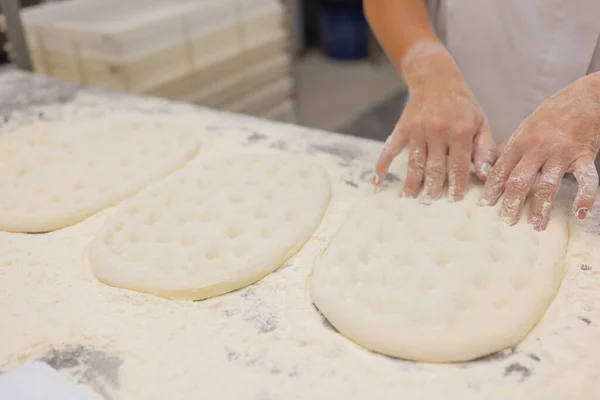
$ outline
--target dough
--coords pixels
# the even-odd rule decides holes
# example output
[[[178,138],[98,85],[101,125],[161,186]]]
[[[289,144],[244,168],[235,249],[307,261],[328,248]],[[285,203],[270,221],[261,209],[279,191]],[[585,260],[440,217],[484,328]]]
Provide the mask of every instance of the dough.
[[[315,304],[328,320],[345,336],[374,351],[399,358],[432,362],[447,362],[471,360],[517,344],[540,319],[556,293],[564,273],[562,264],[568,241],[568,227],[564,214],[554,209],[547,231],[535,232],[524,217],[512,228],[499,220],[497,207],[477,207],[481,188],[473,188],[462,202],[455,203],[439,200],[428,206],[421,205],[417,200],[399,198],[396,191],[388,190],[371,197],[358,206],[317,263],[310,281],[312,298]]]
[[[112,286],[144,292],[171,299],[200,299],[216,296],[245,286],[258,280],[276,269],[288,258],[303,246],[321,221],[330,198],[330,185],[326,172],[318,165],[287,154],[242,152],[224,157],[217,155],[211,159],[199,158],[161,183],[152,186],[128,200],[106,224],[93,242],[89,250],[89,260],[92,272],[101,281]]]
[[[6,135],[0,139],[0,230],[18,232],[44,232],[56,230],[79,222],[105,208],[115,204],[138,191],[152,181],[162,178],[181,166],[195,155],[199,145],[194,133],[174,119],[166,118],[120,116],[111,118],[80,120],[65,122],[40,123]]]

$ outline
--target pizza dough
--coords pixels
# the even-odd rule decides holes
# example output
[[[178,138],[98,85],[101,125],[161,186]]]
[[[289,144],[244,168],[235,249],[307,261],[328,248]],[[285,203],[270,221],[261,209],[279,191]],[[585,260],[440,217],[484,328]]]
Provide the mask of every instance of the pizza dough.
[[[226,156],[197,159],[159,184],[153,185],[125,202],[114,216],[109,219],[91,245],[89,252],[89,260],[92,272],[101,281],[112,286],[144,292],[171,299],[199,299],[211,297],[235,290],[256,281],[278,268],[284,261],[301,248],[319,224],[329,201],[330,187],[328,176],[320,166],[288,154],[243,152]]]
[[[562,265],[568,241],[568,228],[564,214],[554,209],[547,231],[535,232],[524,216],[516,226],[510,227],[498,219],[498,207],[478,207],[476,203],[481,193],[479,188],[473,188],[462,202],[455,203],[439,200],[426,207],[415,200],[399,198],[396,191],[388,190],[371,197],[358,206],[317,263],[310,281],[312,298],[315,304],[328,320],[345,336],[374,351],[401,358],[429,362],[447,362],[471,360],[517,344],[540,319],[557,291],[564,273]]]
[[[120,116],[109,118],[82,120],[67,122],[40,123],[6,135],[0,138],[0,230],[19,232],[42,232],[51,231],[77,223],[97,212],[116,203],[138,191],[152,181],[162,178],[180,167],[195,155],[199,146],[196,134],[173,118],[133,117]]]

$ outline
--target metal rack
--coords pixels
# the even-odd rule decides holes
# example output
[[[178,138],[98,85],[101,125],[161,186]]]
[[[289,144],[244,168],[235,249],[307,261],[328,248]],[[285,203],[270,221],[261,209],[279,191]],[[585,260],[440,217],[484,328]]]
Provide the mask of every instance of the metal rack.
[[[0,5],[5,17],[6,30],[11,44],[14,63],[16,64],[18,68],[26,70],[31,70],[32,68],[26,41],[20,16],[20,0],[0,0]]]

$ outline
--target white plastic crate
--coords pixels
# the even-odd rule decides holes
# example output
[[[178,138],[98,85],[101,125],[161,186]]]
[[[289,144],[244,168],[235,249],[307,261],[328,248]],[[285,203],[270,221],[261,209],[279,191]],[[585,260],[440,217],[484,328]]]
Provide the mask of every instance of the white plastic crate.
[[[63,53],[52,51],[47,51],[45,54],[45,66],[48,72],[48,74],[59,79],[80,83],[85,82],[82,72],[80,60],[78,59],[76,54]]]
[[[277,0],[238,0],[241,1],[239,8],[240,29],[243,40],[246,46],[252,46],[265,41],[265,39],[278,34],[286,34],[285,17],[285,9],[281,3]]]
[[[50,75],[46,62],[45,54],[41,50],[37,49],[29,49],[29,55],[31,62],[32,70],[37,73],[46,75]]]
[[[203,67],[228,58],[237,56],[241,50],[240,35],[235,0],[178,0],[190,2],[194,5],[184,12],[182,19],[184,28],[189,45],[193,69]]]
[[[30,47],[36,70],[61,78],[117,90],[143,93],[178,100],[190,101],[213,107],[226,106],[249,96],[269,83],[290,75],[289,58],[286,53],[287,35],[283,23],[284,9],[278,0],[68,0],[62,2],[46,4],[23,11],[26,33],[31,43]]]
[[[47,4],[31,14],[27,30],[34,33],[33,43],[41,44],[49,75],[79,81],[111,89],[139,92],[190,72],[191,64],[188,46],[182,22],[182,16],[188,10],[197,8],[197,3],[186,1],[146,0],[78,0]]]
[[[222,79],[209,86],[202,88],[196,95],[192,102],[198,105],[214,108],[226,108],[225,105],[240,97],[240,84],[243,79],[243,74],[237,74]]]
[[[184,75],[154,87],[146,89],[142,94],[146,95],[180,101],[185,101],[189,99],[193,99],[195,92],[194,84],[192,79],[192,75]]]
[[[237,18],[236,6],[233,0],[188,0],[188,4],[192,5],[183,16],[183,22],[186,28],[187,34],[192,38],[200,37],[229,27],[236,24]]]
[[[226,110],[253,115],[261,115],[291,97],[293,86],[293,81],[291,77],[286,76],[258,90],[254,91],[226,106]]]
[[[156,86],[178,77],[188,74],[191,70],[191,63],[186,43],[186,39],[181,19],[183,12],[190,7],[188,3],[167,3],[163,1],[144,0],[120,4],[117,10],[108,10],[98,13],[87,21],[69,21],[62,25],[74,35],[82,63],[82,72],[85,82],[112,89],[136,92],[142,92],[148,88]]]
[[[275,53],[267,59],[262,61],[259,60],[258,63],[247,64],[244,74],[241,91],[245,93],[251,93],[260,89],[272,82],[287,76],[291,75],[291,56],[287,53],[282,52],[280,53]]]
[[[70,33],[73,40],[81,57],[116,63],[123,63],[132,61],[172,46],[184,44],[185,40],[181,19],[182,13],[190,7],[190,3],[177,1],[170,3],[158,0],[130,0],[126,1],[110,0],[101,0],[83,11],[79,10],[71,14],[63,14],[60,18],[60,28]]]
[[[204,98],[216,90],[215,87],[220,87],[218,82],[225,81],[228,83],[235,81],[238,86],[243,76],[244,68],[242,56],[238,55],[200,68],[187,75],[180,77],[148,90],[143,93],[155,96],[165,97],[171,99],[193,102],[202,102]],[[232,76],[235,79],[231,80]]]
[[[273,9],[275,7],[283,8],[282,0],[234,0],[235,3],[239,11],[242,15],[244,17],[254,14],[260,14],[267,10]]]
[[[22,9],[20,13],[34,71],[77,82],[82,82],[75,44],[71,37],[58,27],[54,29],[52,27],[59,24],[65,14],[75,14],[91,7],[99,7],[99,2],[94,0],[80,0],[78,1],[68,1],[56,3],[46,3]],[[52,33],[49,37],[47,29],[51,29]]]
[[[283,32],[275,32],[272,36],[266,37],[260,42],[247,45],[244,50],[244,62],[248,65],[252,65],[273,57],[282,53],[288,53],[287,46],[287,35]]]
[[[283,102],[270,109],[264,113],[258,116],[263,118],[276,121],[287,122],[291,123],[295,122],[295,104],[292,99],[288,99]]]
[[[244,72],[248,66],[244,65],[244,58],[241,53],[237,55],[204,67],[192,73],[194,86],[200,90],[206,87],[210,87],[220,80],[226,80],[233,76],[240,77],[239,82],[243,78]]]
[[[202,36],[190,37],[189,42],[192,67],[195,69],[213,64],[213,63],[235,57],[240,54],[242,50],[239,35],[238,26],[234,23],[215,31],[208,32]]]
[[[84,82],[108,89],[138,93],[143,93],[155,87],[160,86],[172,80],[188,76],[191,70],[187,48],[183,43],[124,63],[116,63],[100,61],[88,58],[81,59],[81,69]]]
[[[52,3],[43,3],[33,6],[21,9],[20,14],[28,47],[34,49],[38,49],[43,48],[42,38],[39,29],[40,26],[48,26],[59,23],[65,14],[71,14],[84,11],[89,8],[104,6],[104,0],[80,0],[78,1],[68,1]],[[106,0],[107,4],[111,0]]]

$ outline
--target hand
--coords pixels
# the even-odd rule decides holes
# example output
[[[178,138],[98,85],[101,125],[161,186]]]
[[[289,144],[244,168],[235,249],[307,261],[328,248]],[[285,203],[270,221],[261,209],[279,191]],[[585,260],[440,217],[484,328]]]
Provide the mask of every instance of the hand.
[[[480,179],[485,180],[497,156],[493,139],[483,111],[468,88],[452,58],[441,44],[426,42],[414,46],[408,51],[402,63],[402,74],[410,89],[410,99],[403,113],[386,143],[377,162],[372,183],[376,185],[383,181],[392,161],[406,146],[410,146],[408,170],[402,195],[416,198],[424,185],[422,202],[427,204],[442,196],[445,182],[448,176],[448,196],[453,201],[460,201],[468,188],[471,161],[474,161],[476,174]]]
[[[600,72],[580,79],[549,98],[542,106],[523,122],[507,143],[497,163],[493,168],[485,185],[482,204],[494,205],[504,193],[500,216],[512,225],[519,221],[525,199],[532,188],[529,221],[536,230],[544,230],[548,223],[552,207],[562,179],[565,173],[572,172],[580,186],[572,209],[578,218],[583,220],[595,202],[598,185],[598,176],[594,161],[600,147]]]

